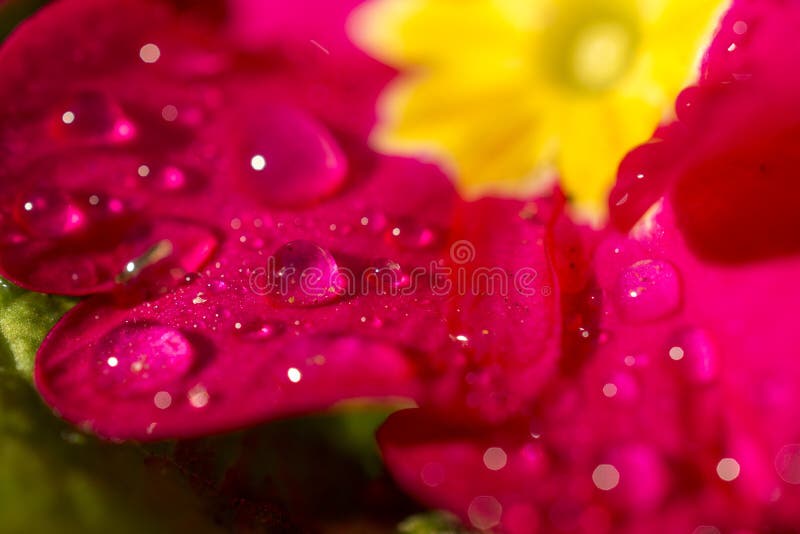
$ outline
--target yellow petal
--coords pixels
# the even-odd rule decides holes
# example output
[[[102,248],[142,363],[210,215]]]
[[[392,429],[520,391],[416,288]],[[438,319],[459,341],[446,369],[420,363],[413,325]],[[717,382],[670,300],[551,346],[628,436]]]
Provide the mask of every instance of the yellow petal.
[[[524,84],[509,74],[505,84],[493,83],[480,77],[472,80],[447,74],[404,79],[392,85],[382,98],[379,108],[380,122],[373,134],[373,143],[380,151],[413,155],[426,155],[437,160],[458,178],[457,185],[463,194],[472,197],[487,193],[506,194],[510,192],[531,191],[542,182],[533,172],[545,173],[550,169],[537,169],[537,165],[553,147],[552,129],[544,126],[547,115],[528,94]],[[459,79],[458,91],[453,90],[453,79]]]
[[[356,43],[376,57],[390,64],[398,66],[449,63],[470,62],[482,57],[492,58],[495,50],[513,50],[524,48],[526,36],[495,0],[374,0],[360,7],[351,17],[348,23],[349,33]]]
[[[586,101],[572,102],[563,110],[559,165],[562,186],[565,192],[585,219],[596,221],[604,217],[608,192],[613,184],[620,161],[630,149],[648,139],[658,121],[662,111],[660,107],[638,98],[625,95],[615,94],[601,101]]]
[[[564,188],[587,215],[602,217],[618,164],[627,151],[646,140],[663,117],[671,111],[677,92],[696,75],[697,61],[726,3],[720,0],[373,0],[354,15],[350,32],[371,54],[401,68],[402,74],[381,99],[374,141],[381,150],[433,155],[450,169],[461,191],[470,196],[492,193],[527,195],[545,182],[556,162]]]
[[[666,94],[673,98],[686,85],[696,79],[700,61],[718,26],[721,17],[730,4],[730,0],[639,0],[642,9],[651,15],[652,19],[646,19],[643,35],[643,50],[650,58],[653,69],[653,78],[663,87]]]

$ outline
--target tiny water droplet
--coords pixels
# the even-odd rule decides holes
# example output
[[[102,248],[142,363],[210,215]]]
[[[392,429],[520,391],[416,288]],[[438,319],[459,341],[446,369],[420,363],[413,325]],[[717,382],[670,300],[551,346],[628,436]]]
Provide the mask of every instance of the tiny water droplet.
[[[345,288],[343,280],[339,275],[338,266],[330,252],[313,242],[305,240],[297,240],[285,244],[278,249],[270,260],[272,269],[271,280],[273,287],[273,294],[286,304],[304,306],[326,303],[337,298]]]
[[[15,218],[25,231],[34,237],[47,238],[54,238],[76,233],[86,228],[87,222],[87,216],[85,210],[76,200],[66,193],[51,189],[44,189],[24,193],[18,196],[15,211]]]
[[[228,287],[226,282],[221,279],[216,279],[218,280],[213,280],[208,283],[207,286],[210,290],[216,293],[220,293],[225,291]]]
[[[283,332],[285,328],[284,324],[279,321],[252,321],[245,324],[237,323],[239,326],[236,330],[237,334],[244,338],[251,340],[267,340]]]
[[[358,227],[362,228],[374,234],[379,234],[385,231],[388,224],[387,218],[385,214],[376,210],[370,210],[363,212],[362,216],[358,218]]]
[[[414,220],[406,219],[390,225],[387,232],[387,240],[396,243],[400,246],[407,249],[417,249],[430,247],[438,241],[438,236],[435,230]]]
[[[238,175],[243,185],[269,205],[282,207],[306,205],[336,192],[343,184],[347,171],[347,162],[335,139],[322,124],[303,112],[288,107],[266,106],[248,116],[243,125],[243,139],[241,145],[245,151],[240,158]]]
[[[681,286],[678,274],[671,264],[663,260],[643,260],[635,263],[623,271],[615,289],[615,302],[619,310],[626,320],[633,322],[646,322],[658,319],[673,313],[681,306]]]
[[[133,123],[124,113],[119,104],[110,97],[101,93],[88,91],[74,95],[55,110],[55,116],[53,122],[53,135],[58,138],[117,143],[128,141],[134,138],[136,134],[136,129]]]
[[[101,339],[98,345],[95,368],[100,380],[105,386],[120,392],[148,392],[173,383],[185,375],[194,363],[196,349],[189,339],[177,329],[155,324],[149,325],[126,325],[118,327],[107,334]]]
[[[373,290],[379,295],[396,295],[397,291],[410,285],[410,277],[403,269],[399,263],[393,260],[385,258],[380,258],[371,262],[370,266],[364,274],[364,281],[367,282],[361,285],[367,290]]]

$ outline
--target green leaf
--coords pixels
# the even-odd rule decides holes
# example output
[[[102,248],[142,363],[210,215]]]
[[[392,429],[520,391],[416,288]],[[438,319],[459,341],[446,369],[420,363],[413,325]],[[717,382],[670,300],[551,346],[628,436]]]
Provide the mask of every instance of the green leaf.
[[[163,461],[154,464],[148,454],[133,445],[117,445],[103,442],[79,432],[57,418],[46,408],[30,382],[36,351],[53,324],[74,304],[75,300],[24,291],[0,279],[0,421],[0,515],[3,532],[119,532],[123,533],[192,531],[201,533],[218,531],[203,512],[202,505],[175,466]]]
[[[4,2],[0,0],[0,40],[6,37],[17,25],[43,6],[49,2],[49,0],[7,0]]]
[[[411,516],[398,525],[398,534],[467,534],[472,531],[465,529],[454,515],[441,511],[430,512]]]
[[[200,503],[177,470],[169,465],[150,465],[143,453],[134,446],[104,443],[75,431],[54,417],[42,403],[30,384],[13,371],[0,371],[0,513],[4,532],[117,532],[124,533],[189,531],[198,533],[216,532],[216,528],[206,519]]]
[[[21,375],[30,380],[32,377],[34,357],[43,339],[58,319],[75,304],[76,300],[66,298],[23,291],[0,278],[0,339],[0,364],[16,369]]]

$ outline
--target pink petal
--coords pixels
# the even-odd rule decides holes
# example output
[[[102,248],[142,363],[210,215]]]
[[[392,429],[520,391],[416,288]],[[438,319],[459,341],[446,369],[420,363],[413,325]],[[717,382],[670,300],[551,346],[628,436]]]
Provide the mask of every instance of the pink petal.
[[[29,289],[86,295],[113,287],[121,268],[162,239],[181,240],[181,236],[150,228],[160,217],[181,218],[221,232],[230,231],[230,220],[248,210],[311,204],[346,187],[353,176],[363,175],[374,162],[358,132],[365,132],[364,116],[372,114],[372,97],[386,78],[385,71],[373,64],[325,57],[312,65],[289,48],[273,47],[254,57],[228,46],[217,28],[175,12],[168,3],[125,0],[116,3],[70,0],[48,7],[21,27],[2,47],[0,62],[3,69],[0,144],[3,148],[0,181],[0,271]],[[336,65],[362,64],[360,91],[354,92],[338,83],[345,76]],[[95,264],[94,273],[76,285],[70,275],[86,271],[86,261]],[[201,264],[191,258],[174,258],[192,270]],[[264,158],[263,173],[253,170],[254,156]],[[42,263],[34,271],[25,268],[34,257]],[[53,54],[66,43],[70,43],[70,54]],[[83,30],[94,27],[93,39],[86,39]],[[175,246],[172,255],[183,255],[183,248]],[[34,72],[27,67],[33,62],[41,67]],[[64,254],[77,248],[81,254]]]

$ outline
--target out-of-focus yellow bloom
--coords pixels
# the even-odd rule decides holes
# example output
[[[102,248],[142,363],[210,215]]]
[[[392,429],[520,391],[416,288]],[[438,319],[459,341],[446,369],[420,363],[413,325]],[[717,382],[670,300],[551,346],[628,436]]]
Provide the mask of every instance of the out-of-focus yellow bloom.
[[[586,214],[596,219],[604,213],[606,198],[620,160],[629,149],[648,138],[659,121],[668,113],[679,90],[691,80],[702,52],[726,3],[721,0],[374,0],[358,10],[351,21],[352,37],[374,56],[401,69],[403,74],[388,88],[381,101],[373,141],[381,151],[432,155],[452,170],[463,193],[468,196],[487,194],[524,195],[546,186],[557,172],[565,191]]]

